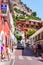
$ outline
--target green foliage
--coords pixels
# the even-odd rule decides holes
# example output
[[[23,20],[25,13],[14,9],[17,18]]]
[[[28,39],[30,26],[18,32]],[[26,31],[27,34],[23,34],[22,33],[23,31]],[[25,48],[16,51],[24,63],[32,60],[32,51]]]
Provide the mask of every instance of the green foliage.
[[[22,40],[22,36],[18,34],[15,34],[15,36],[17,39],[18,40]]]
[[[28,20],[32,19],[33,20],[41,20],[41,18],[35,16],[38,14],[36,12],[32,12],[32,15],[30,16],[28,15],[26,19]],[[25,19],[25,15],[24,17],[25,13],[24,12],[16,8],[13,9],[18,13],[22,14],[24,14],[19,16],[19,18],[17,15],[16,19],[18,20],[23,19]],[[29,9],[28,6],[27,9]],[[25,4],[25,6],[26,6],[26,5]]]
[[[17,33],[15,29],[14,34],[17,40],[22,40],[22,36]]]
[[[28,30],[27,35],[28,37],[32,35],[37,31],[33,29],[32,30]]]
[[[16,16],[16,20],[25,19],[25,16],[21,15],[23,16]]]
[[[13,19],[13,25],[16,26],[16,20],[14,15],[12,15]]]
[[[1,12],[4,14],[6,14],[6,11]]]
[[[13,25],[16,26],[16,21],[15,22],[14,20]]]
[[[16,16],[12,15],[13,18],[16,18],[14,17]]]
[[[26,20],[27,19],[28,20],[32,19],[33,20],[41,20],[41,18],[32,16],[27,16]]]
[[[20,20],[21,19],[17,16],[16,15],[16,20]]]
[[[36,12],[32,12],[32,16],[36,17],[37,13]]]
[[[24,14],[23,15],[25,14],[24,11],[19,10],[21,9],[14,8],[14,11],[20,14]]]
[[[25,16],[21,15],[23,16],[19,16],[20,19],[25,19]]]
[[[23,13],[22,12],[20,9],[14,8],[15,12],[19,13]]]

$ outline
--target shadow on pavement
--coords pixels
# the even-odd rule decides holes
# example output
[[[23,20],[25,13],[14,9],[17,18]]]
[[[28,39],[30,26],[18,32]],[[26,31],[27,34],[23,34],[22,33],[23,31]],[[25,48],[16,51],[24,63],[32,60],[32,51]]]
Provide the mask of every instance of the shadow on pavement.
[[[32,50],[28,47],[24,48],[24,50],[22,50],[22,56],[35,56]]]

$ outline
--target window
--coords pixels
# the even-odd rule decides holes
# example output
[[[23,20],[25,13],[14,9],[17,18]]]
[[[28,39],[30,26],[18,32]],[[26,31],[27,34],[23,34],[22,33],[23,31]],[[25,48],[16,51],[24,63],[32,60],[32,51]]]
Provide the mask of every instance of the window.
[[[28,22],[31,23],[31,21]]]
[[[34,26],[36,24],[34,21]]]

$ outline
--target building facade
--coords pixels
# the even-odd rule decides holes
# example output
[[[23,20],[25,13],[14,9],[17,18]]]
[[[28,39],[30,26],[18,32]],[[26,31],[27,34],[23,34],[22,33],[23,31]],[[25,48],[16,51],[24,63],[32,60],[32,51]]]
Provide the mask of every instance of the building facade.
[[[0,35],[2,35],[1,39],[3,39],[2,43],[6,43],[9,42],[7,40],[9,39],[10,35],[10,29],[9,22],[9,18],[8,14],[9,16],[8,4],[8,0],[0,0]],[[3,41],[4,41],[5,42],[3,42]]]
[[[30,44],[34,44],[41,43],[42,40],[43,42],[43,27],[41,27],[38,31],[31,36],[29,37],[30,43]],[[42,44],[43,44],[43,43],[42,42]]]
[[[41,21],[31,20],[27,21],[29,20],[21,20],[16,23],[16,28],[19,29],[23,30],[24,31],[28,31],[29,29],[33,29],[37,30],[41,28],[43,25],[43,23]]]

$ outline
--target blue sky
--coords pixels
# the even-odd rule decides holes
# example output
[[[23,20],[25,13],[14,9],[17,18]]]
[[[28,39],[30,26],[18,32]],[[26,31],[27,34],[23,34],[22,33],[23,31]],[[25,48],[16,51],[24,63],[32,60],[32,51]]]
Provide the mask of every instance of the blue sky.
[[[25,3],[23,4],[28,4],[26,5],[32,9],[32,11],[36,11],[37,12],[37,16],[39,16],[43,21],[43,0],[20,0]]]

